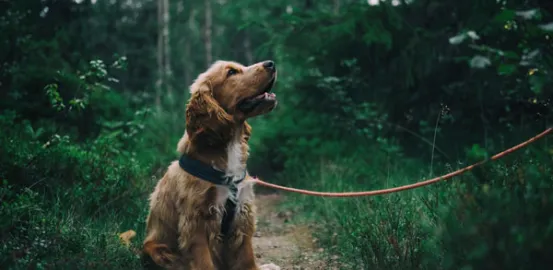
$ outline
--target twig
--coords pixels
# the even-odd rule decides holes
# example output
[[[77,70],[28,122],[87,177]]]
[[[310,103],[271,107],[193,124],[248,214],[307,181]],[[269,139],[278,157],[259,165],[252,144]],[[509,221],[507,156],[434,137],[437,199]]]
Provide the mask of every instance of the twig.
[[[416,137],[429,145],[434,147],[434,149],[444,156],[446,159],[450,159],[448,155],[446,153],[433,143],[431,142],[427,139],[415,132],[411,130],[397,124],[393,124],[396,128],[400,129]]]
[[[430,176],[434,175],[433,174],[433,166],[434,156],[435,144],[439,122],[441,115],[442,112],[440,111],[438,114],[438,115],[435,126],[434,135],[432,145],[431,159],[430,168]]]

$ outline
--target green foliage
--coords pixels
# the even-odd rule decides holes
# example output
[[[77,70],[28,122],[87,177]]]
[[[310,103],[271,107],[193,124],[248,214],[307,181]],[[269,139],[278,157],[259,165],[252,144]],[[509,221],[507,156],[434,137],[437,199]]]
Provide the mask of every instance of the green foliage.
[[[551,200],[553,174],[549,165],[553,163],[552,157],[541,151],[525,151],[535,157],[523,157],[493,166],[484,171],[486,184],[480,185],[475,185],[469,181],[459,192],[459,199],[453,202],[452,207],[445,212],[442,219],[444,229],[440,231],[439,236],[442,241],[442,247],[449,252],[444,253],[443,264],[443,269],[457,269],[461,266],[473,269],[526,269],[530,261],[534,269],[546,269],[553,261],[548,254],[545,247],[553,240],[553,224]]]
[[[552,96],[550,76],[539,76],[552,73],[549,33],[539,26],[553,19],[549,10],[536,8],[537,3],[484,1],[470,2],[449,1],[433,2],[415,1],[401,6],[352,4],[338,14],[321,11],[282,15],[282,22],[266,30],[274,36],[271,41],[280,67],[288,75],[278,83],[279,108],[273,115],[256,121],[254,128],[262,127],[259,138],[253,137],[254,151],[268,154],[256,156],[270,161],[268,167],[280,171],[278,181],[292,186],[328,191],[365,190],[397,186],[428,177],[428,160],[431,176],[488,158],[489,154],[503,150],[550,125],[552,116],[551,103]],[[520,168],[529,169],[538,164],[552,164],[551,157],[542,151],[531,151],[513,162],[496,163],[445,183],[415,191],[366,199],[324,199],[293,197],[293,208],[308,217],[309,222],[320,224],[317,235],[331,254],[339,253],[345,269],[523,269],[531,259],[535,269],[547,269],[550,264],[543,248],[550,237],[548,233],[538,236],[536,232],[549,230],[551,210],[536,198],[549,198],[550,172],[542,169],[526,179],[526,188],[512,189],[517,176],[507,172]],[[513,241],[513,230],[519,234]]]
[[[346,134],[349,142],[398,139],[405,153],[427,159],[432,155],[428,143],[420,138],[433,138],[429,141],[441,150],[435,153],[439,161],[462,152],[467,143],[484,142],[484,149],[497,151],[538,131],[551,121],[551,108],[552,91],[541,91],[551,88],[549,79],[539,74],[551,74],[551,50],[547,32],[536,27],[551,19],[547,12],[532,8],[541,15],[526,19],[514,7],[517,3],[500,3],[480,1],[476,4],[447,1],[427,7],[423,1],[416,1],[407,5],[394,7],[388,5],[370,6],[364,3],[345,6],[340,14],[331,14],[324,11],[306,14],[282,15],[283,22],[266,30],[275,37],[271,40],[279,66],[287,75],[278,82],[280,106],[277,117],[265,119],[269,125],[278,123],[281,128],[263,138],[263,142],[284,148],[271,156],[277,156],[297,147],[287,145],[287,140],[301,142],[302,133],[316,134],[331,141],[341,138]],[[515,14],[518,29],[505,29],[506,23],[514,19],[508,14]],[[341,156],[343,147],[330,149],[326,154]],[[427,8],[430,18],[426,20],[419,19],[418,14]],[[525,130],[507,137],[498,135],[515,130]],[[479,67],[493,67],[481,69],[469,69],[467,62]],[[440,23],[429,24],[429,19]],[[307,149],[297,149],[304,154]],[[371,108],[359,115],[364,108]],[[449,33],[461,33],[456,36]]]
[[[104,121],[101,126],[110,126],[101,131],[98,136],[85,139],[82,143],[77,142],[68,135],[57,134],[56,123],[46,120],[33,123],[10,111],[5,111],[0,117],[0,124],[4,131],[0,136],[0,178],[2,182],[0,189],[1,206],[0,211],[1,220],[0,229],[2,240],[0,263],[9,269],[26,269],[30,267],[38,269],[67,269],[84,268],[91,269],[131,267],[139,267],[137,258],[126,248],[120,244],[117,233],[130,228],[137,229],[144,226],[143,222],[146,212],[146,197],[153,183],[147,180],[156,167],[156,156],[162,156],[144,146],[139,135],[145,127],[145,111],[138,111],[135,117],[121,120],[118,126]],[[95,102],[105,102],[109,99],[96,96],[89,101],[89,106],[96,107]],[[108,112],[98,118],[110,117]],[[119,96],[115,101],[121,101]]]
[[[184,129],[184,107],[188,95],[187,86],[206,66],[210,40],[213,59],[229,59],[247,64],[274,58],[280,75],[275,89],[280,103],[273,113],[253,119],[252,158],[249,165],[252,173],[297,187],[324,190],[364,190],[396,186],[452,170],[483,159],[551,125],[553,90],[552,5],[547,1],[385,1],[373,6],[364,1],[211,1],[211,16],[206,11],[207,1],[169,1],[169,31],[168,49],[156,39],[164,33],[156,1],[20,1],[0,1],[0,112],[0,265],[9,269],[138,269],[138,258],[118,241],[116,234],[131,228],[139,233],[134,243],[139,245],[147,212],[146,199],[159,175],[175,155],[175,146]],[[551,238],[551,147],[546,141],[507,161],[492,163],[456,179],[419,190],[366,199],[326,199],[291,196],[292,206],[318,225],[316,233],[329,254],[339,254],[344,269],[524,269],[531,261],[535,270],[552,265],[545,253]],[[204,26],[208,18],[213,21],[211,36]],[[170,52],[168,63],[155,58]],[[167,79],[162,88],[155,85],[160,78]]]
[[[147,145],[147,141],[159,135],[150,133],[147,125],[160,120],[159,116],[152,115],[149,108],[144,106],[131,114],[131,104],[126,97],[114,91],[103,82],[117,81],[109,76],[106,65],[101,61],[95,60],[83,71],[76,74],[58,73],[59,83],[50,84],[42,89],[50,101],[56,117],[29,118],[13,110],[3,110],[0,116],[0,125],[3,131],[0,137],[0,179],[2,183],[0,190],[1,205],[0,210],[0,233],[2,240],[0,264],[9,269],[26,269],[30,267],[38,269],[100,269],[104,268],[115,269],[140,267],[136,255],[120,243],[117,234],[128,229],[140,230],[144,225],[146,210],[146,197],[154,183],[148,180],[167,159],[159,160],[163,155]],[[70,126],[71,121],[83,121],[83,127],[96,126],[95,131],[84,129],[75,132]],[[62,89],[79,95],[64,103]],[[120,58],[110,66],[116,68],[125,66],[125,58]],[[69,84],[76,88],[69,90],[64,82],[74,82]]]
[[[481,170],[485,177],[470,173],[443,183],[421,189],[388,195],[365,198],[325,199],[300,195],[291,196],[284,206],[304,216],[308,222],[315,224],[316,236],[328,250],[328,261],[338,254],[344,269],[525,269],[531,260],[533,269],[549,269],[551,259],[545,247],[551,241],[553,224],[551,203],[552,175],[549,164],[553,164],[553,157],[541,150],[542,142],[520,156],[487,165]],[[379,162],[386,163],[388,174],[382,172],[384,166],[378,162],[366,164],[371,177],[359,177],[357,166],[346,158],[303,168],[296,176],[303,181],[294,185],[312,189],[338,191],[379,189],[415,182],[424,175],[419,162],[393,157]]]

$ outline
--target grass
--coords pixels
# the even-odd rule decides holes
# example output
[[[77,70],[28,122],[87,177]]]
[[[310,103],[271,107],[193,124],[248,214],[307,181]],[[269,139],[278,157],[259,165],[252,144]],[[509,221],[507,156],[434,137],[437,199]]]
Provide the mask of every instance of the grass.
[[[359,198],[323,198],[304,196],[293,196],[284,207],[292,207],[295,212],[302,213],[305,221],[317,224],[316,235],[329,254],[339,254],[344,263],[354,266],[362,265],[366,268],[377,269],[412,269],[418,265],[422,255],[418,249],[421,239],[428,239],[428,233],[424,231],[425,226],[430,226],[429,209],[422,204],[416,203],[421,200],[422,192],[417,190],[382,196]],[[416,166],[411,167],[412,171],[404,170],[394,170],[394,174],[364,181],[353,181],[356,177],[354,172],[350,173],[340,168],[350,162],[344,161],[343,164],[330,166],[322,163],[319,172],[310,176],[304,175],[297,176],[305,179],[304,183],[312,183],[311,187],[320,190],[330,191],[359,190],[376,189],[410,181],[409,175],[418,175]],[[416,225],[411,220],[427,220]]]
[[[145,213],[126,214],[113,208],[92,216],[82,212],[77,205],[72,205],[61,197],[50,199],[41,196],[37,193],[28,190],[16,196],[17,205],[5,206],[0,209],[3,217],[3,224],[10,224],[10,227],[3,227],[3,231],[8,231],[2,237],[0,264],[9,269],[139,269],[140,265],[137,256],[119,242],[118,234],[130,228],[134,229],[139,233],[144,226]],[[137,203],[142,202],[142,208],[147,209],[146,198],[137,198]],[[3,196],[10,188],[6,186],[2,187]]]
[[[283,207],[302,215],[298,222],[307,222],[318,225],[314,232],[329,256],[339,253],[344,269],[525,269],[526,263],[522,258],[532,258],[534,269],[548,269],[550,260],[545,254],[544,244],[552,239],[553,220],[551,215],[553,211],[547,198],[553,198],[549,192],[553,190],[553,175],[545,164],[553,164],[538,145],[531,151],[521,152],[510,158],[488,165],[481,169],[447,181],[418,189],[382,196],[359,198],[322,198],[299,195],[291,195]],[[385,188],[419,181],[427,176],[422,164],[400,158],[395,164],[389,164],[391,173],[385,174],[373,164],[364,179],[357,174],[351,159],[338,160],[331,164],[322,164],[311,169],[305,168],[296,171],[309,172],[296,175],[283,175],[300,179],[294,186],[327,191],[364,190]]]

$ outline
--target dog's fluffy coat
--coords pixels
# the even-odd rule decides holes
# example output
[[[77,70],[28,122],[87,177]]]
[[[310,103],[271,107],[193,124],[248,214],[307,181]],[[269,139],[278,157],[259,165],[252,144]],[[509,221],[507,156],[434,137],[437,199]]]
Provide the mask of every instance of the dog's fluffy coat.
[[[175,160],[168,168],[167,172],[158,183],[150,197],[150,210],[147,220],[147,234],[143,247],[144,255],[160,266],[167,269],[196,269],[200,270],[219,269],[253,270],[260,269],[256,264],[252,243],[252,239],[255,229],[255,213],[253,184],[249,175],[239,184],[236,198],[230,198],[237,201],[237,210],[228,235],[224,239],[221,234],[221,222],[225,209],[225,203],[230,194],[228,187],[216,185],[193,176],[183,170]],[[246,67],[234,62],[218,61],[196,79],[190,88],[191,96],[186,109],[186,130],[177,147],[178,152],[185,154],[223,171],[235,180],[240,180],[246,168],[246,163],[249,153],[248,141],[251,134],[251,128],[245,120],[251,117],[269,112],[276,106],[276,100],[260,98],[265,90],[271,88],[276,76],[275,64],[269,65],[263,62]],[[239,109],[239,104],[245,100],[258,95],[254,108],[246,113]],[[265,265],[262,269],[279,269],[273,265]]]

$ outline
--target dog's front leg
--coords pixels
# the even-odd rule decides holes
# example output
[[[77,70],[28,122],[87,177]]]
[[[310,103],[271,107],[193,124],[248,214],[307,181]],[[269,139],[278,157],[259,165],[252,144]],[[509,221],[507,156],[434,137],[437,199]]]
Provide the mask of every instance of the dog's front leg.
[[[190,264],[190,269],[193,270],[213,270],[215,269],[213,261],[207,243],[203,244],[198,244],[192,245],[191,250],[192,256]]]
[[[242,235],[242,243],[239,248],[230,251],[230,255],[227,260],[229,267],[229,269],[234,270],[280,270],[281,268],[273,263],[257,266],[253,249],[252,240],[251,236],[247,235]]]
[[[238,247],[227,250],[228,253],[227,258],[227,263],[229,267],[229,270],[257,270],[258,268],[255,261],[255,255],[253,249],[252,241],[251,236],[247,235],[236,236],[235,241],[235,243],[230,243],[231,245],[236,243],[236,242],[241,243]]]
[[[206,224],[202,221],[195,224],[181,224],[185,226],[179,226],[179,244],[182,256],[185,260],[188,267],[187,269],[194,270],[214,270],[215,268],[209,247],[208,239],[206,229]]]

